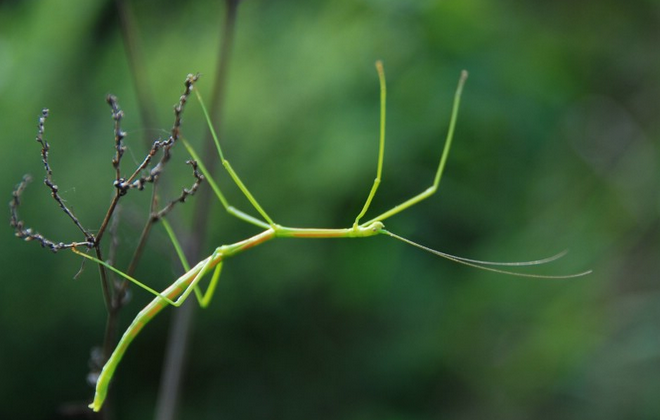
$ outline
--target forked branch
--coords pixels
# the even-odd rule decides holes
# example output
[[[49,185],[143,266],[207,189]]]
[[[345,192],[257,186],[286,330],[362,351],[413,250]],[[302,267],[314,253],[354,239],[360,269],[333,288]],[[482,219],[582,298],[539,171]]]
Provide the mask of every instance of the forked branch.
[[[19,209],[24,191],[31,179],[29,175],[24,176],[20,183],[15,187],[10,204],[10,224],[13,228],[16,236],[27,241],[35,241],[54,252],[65,249],[93,251],[95,261],[104,261],[99,267],[101,285],[108,315],[102,355],[91,365],[100,368],[107,360],[115,344],[120,310],[127,301],[128,281],[115,281],[110,277],[114,271],[107,268],[116,265],[115,258],[117,243],[115,233],[118,220],[117,213],[119,202],[132,189],[140,191],[148,184],[152,184],[152,197],[144,227],[127,269],[127,273],[133,273],[138,264],[152,227],[157,221],[161,220],[178,205],[197,192],[204,178],[193,159],[186,162],[193,167],[194,183],[188,188],[183,188],[180,194],[160,208],[158,204],[158,182],[171,158],[171,149],[175,146],[181,135],[182,113],[199,75],[190,75],[186,78],[184,91],[174,109],[174,122],[168,139],[154,141],[152,146],[144,158],[130,173],[127,177],[122,176],[122,159],[126,150],[124,142],[126,134],[121,127],[124,114],[115,96],[109,95],[106,100],[110,106],[114,123],[114,154],[111,161],[116,178],[112,182],[115,192],[99,228],[95,235],[82,224],[60,195],[58,187],[53,180],[53,173],[49,159],[50,146],[44,137],[44,128],[48,110],[44,109],[40,115],[36,140],[41,146],[41,157],[45,171],[44,184],[49,188],[51,195],[61,209],[83,234],[85,240],[68,242],[55,241],[28,227],[19,216]],[[108,228],[112,237],[110,248],[110,264],[103,258],[102,241]],[[89,375],[94,381],[99,371],[95,370]],[[150,166],[160,152],[160,157],[155,165]]]

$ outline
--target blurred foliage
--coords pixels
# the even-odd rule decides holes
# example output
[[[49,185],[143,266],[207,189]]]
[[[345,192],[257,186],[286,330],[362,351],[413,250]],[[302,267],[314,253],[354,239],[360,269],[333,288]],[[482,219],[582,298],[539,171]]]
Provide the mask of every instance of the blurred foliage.
[[[274,220],[286,225],[348,227],[362,204],[375,173],[378,127],[378,84],[373,62],[383,58],[388,79],[388,138],[384,178],[371,214],[400,202],[429,185],[446,131],[453,92],[461,69],[470,71],[453,148],[439,195],[386,222],[390,230],[437,249],[472,258],[505,261],[535,259],[570,247],[568,256],[542,270],[560,274],[594,268],[594,274],[582,279],[550,281],[512,278],[458,266],[384,237],[361,241],[276,241],[228,261],[213,306],[196,314],[180,418],[384,419],[469,418],[512,419],[545,418],[587,419],[658,418],[660,374],[659,196],[660,80],[660,9],[656,0],[567,2],[362,0],[313,2],[244,0],[240,6],[224,124],[220,129],[227,156]],[[150,88],[156,100],[157,126],[143,127],[118,25],[114,1],[0,1],[0,119],[3,173],[0,190],[6,199],[26,171],[35,176],[20,211],[26,222],[48,236],[66,241],[77,239],[77,230],[64,218],[39,181],[42,171],[38,146],[33,140],[41,107],[52,110],[46,127],[55,179],[67,201],[87,227],[99,226],[112,192],[112,123],[104,95],[116,93],[126,114],[130,159],[138,160],[145,152],[144,140],[166,136],[186,73],[201,72],[199,88],[207,97],[212,85],[223,10],[222,2],[136,2],[132,4]],[[76,281],[80,260],[69,253],[52,254],[14,239],[7,224],[0,241],[3,275],[0,315],[0,391],[3,418],[53,418],[90,399],[94,391],[85,382],[90,349],[101,343],[106,315],[95,267],[88,263]],[[131,347],[116,376],[114,402],[117,419],[143,419],[153,414],[170,309],[149,325]],[[164,287],[177,276],[175,257],[158,229],[137,276],[154,287]],[[255,230],[229,216],[216,204],[208,249],[247,237]],[[117,235],[128,258],[148,197],[136,197],[121,210],[125,228]],[[185,114],[184,135],[197,143],[206,131],[198,105],[192,101]],[[150,297],[137,290],[123,314],[125,326]],[[238,208],[249,207],[224,172],[217,179]],[[191,180],[184,165],[180,174],[168,180],[173,196]],[[172,218],[181,231],[191,224],[188,205]],[[186,160],[180,149],[174,159]]]

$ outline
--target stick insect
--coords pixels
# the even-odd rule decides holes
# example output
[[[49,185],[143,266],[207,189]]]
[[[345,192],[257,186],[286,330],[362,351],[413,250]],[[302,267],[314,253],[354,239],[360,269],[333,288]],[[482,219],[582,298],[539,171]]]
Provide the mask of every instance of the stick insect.
[[[384,221],[433,195],[438,189],[450,150],[456,124],[463,87],[467,78],[467,71],[462,71],[454,97],[448,130],[443,149],[431,186],[400,204],[365,222],[361,222],[368,210],[381,182],[385,140],[386,82],[382,63],[378,61],[376,65],[380,86],[380,129],[376,176],[363,206],[349,228],[306,228],[286,227],[275,223],[250,192],[224,155],[219,140],[200,95],[195,91],[208,124],[220,159],[226,171],[260,217],[255,217],[232,206],[225,197],[190,144],[182,138],[182,142],[196,163],[226,211],[234,217],[263,229],[260,233],[239,242],[220,246],[209,256],[192,267],[186,262],[182,249],[166,219],[162,219],[165,228],[183,265],[186,272],[162,292],[157,291],[100,259],[90,256],[78,249],[85,243],[70,247],[76,254],[93,261],[116,273],[155,296],[153,300],[139,312],[125,332],[97,378],[94,401],[88,406],[97,412],[101,409],[106,398],[111,380],[122,358],[132,341],[149,322],[162,310],[169,305],[179,307],[193,292],[201,308],[207,307],[210,303],[220,276],[224,260],[258,245],[276,238],[365,238],[380,235],[386,235],[436,255],[461,264],[503,274],[535,278],[558,279],[579,277],[592,272],[588,271],[575,274],[559,275],[526,274],[496,267],[501,266],[515,267],[539,265],[553,261],[563,256],[565,252],[540,260],[521,262],[494,262],[475,260],[456,256],[429,248],[395,234],[385,229]],[[200,282],[208,273],[212,273],[206,291],[202,292]]]

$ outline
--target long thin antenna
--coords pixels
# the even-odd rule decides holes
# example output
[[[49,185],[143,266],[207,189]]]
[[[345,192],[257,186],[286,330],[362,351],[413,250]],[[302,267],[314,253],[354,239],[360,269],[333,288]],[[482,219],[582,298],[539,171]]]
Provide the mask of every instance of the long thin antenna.
[[[444,252],[438,251],[417,243],[405,238],[383,229],[382,232],[396,239],[433,254],[457,263],[488,271],[515,276],[531,278],[546,279],[566,279],[584,276],[593,272],[589,270],[575,274],[563,275],[548,275],[523,273],[489,267],[494,265],[501,266],[529,266],[545,264],[556,260],[566,255],[567,250],[550,257],[538,260],[522,262],[495,262],[475,260],[452,255]]]

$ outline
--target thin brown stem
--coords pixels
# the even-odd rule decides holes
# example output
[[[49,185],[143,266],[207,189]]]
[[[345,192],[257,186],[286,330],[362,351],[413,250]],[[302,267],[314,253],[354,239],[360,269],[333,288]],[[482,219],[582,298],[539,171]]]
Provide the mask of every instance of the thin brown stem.
[[[48,142],[44,138],[45,122],[49,114],[49,110],[44,108],[41,117],[39,118],[38,131],[36,141],[41,144],[42,148],[41,152],[42,160],[46,174],[44,179],[44,183],[51,191],[51,195],[63,211],[72,221],[84,235],[87,241],[91,243],[94,243],[94,238],[82,225],[72,211],[68,208],[59,194],[59,187],[53,182],[52,175],[52,170],[49,161],[49,155],[50,147]]]
[[[64,249],[69,249],[75,247],[90,247],[93,245],[89,241],[81,242],[75,242],[65,243],[52,241],[31,228],[26,228],[24,221],[19,218],[18,211],[21,201],[21,197],[25,189],[31,180],[30,175],[25,175],[22,180],[15,188],[12,194],[12,199],[10,202],[10,224],[14,230],[16,236],[26,241],[35,241],[40,243],[42,247],[47,248],[54,252]]]
[[[119,24],[126,55],[131,75],[132,75],[139,106],[139,110],[143,127],[157,127],[156,120],[154,115],[155,105],[148,81],[140,40],[139,32],[133,12],[125,0],[115,0],[117,10],[119,18]],[[147,146],[150,142],[149,137],[145,134],[144,141]]]
[[[180,386],[194,307],[192,302],[187,302],[174,314],[167,345],[163,371],[156,410],[156,420],[170,420],[175,418],[179,398]],[[225,16],[222,30],[220,47],[218,51],[218,60],[216,77],[213,89],[211,111],[213,125],[219,129],[221,124],[229,66],[234,38],[238,7],[240,0],[225,0]],[[206,239],[206,235],[212,194],[210,189],[201,189],[195,202],[194,223],[190,244],[187,248],[188,257],[192,262],[200,259],[201,250]],[[211,133],[205,138],[204,150],[207,157],[215,156],[215,148]],[[204,162],[210,173],[217,167],[217,158]]]

